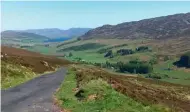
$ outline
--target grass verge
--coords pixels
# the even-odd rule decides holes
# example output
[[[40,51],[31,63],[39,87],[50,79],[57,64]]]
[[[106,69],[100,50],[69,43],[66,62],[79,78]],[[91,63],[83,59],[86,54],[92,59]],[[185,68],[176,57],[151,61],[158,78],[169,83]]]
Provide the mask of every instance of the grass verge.
[[[76,73],[72,70],[69,70],[68,74],[66,75],[65,79],[57,93],[55,95],[59,102],[58,104],[63,108],[68,111],[77,112],[166,112],[167,110],[161,106],[153,105],[144,105],[141,103],[136,101],[131,98],[120,93],[116,91],[105,81],[99,78],[97,79],[90,80],[84,83],[78,88],[77,87]]]
[[[27,67],[17,64],[8,63],[3,61],[1,61],[1,89],[6,89],[12,87],[14,87],[20,84],[30,80],[40,75],[41,75],[41,74],[33,72],[31,68]],[[47,72],[43,72],[46,73],[51,72],[49,71],[45,71]]]

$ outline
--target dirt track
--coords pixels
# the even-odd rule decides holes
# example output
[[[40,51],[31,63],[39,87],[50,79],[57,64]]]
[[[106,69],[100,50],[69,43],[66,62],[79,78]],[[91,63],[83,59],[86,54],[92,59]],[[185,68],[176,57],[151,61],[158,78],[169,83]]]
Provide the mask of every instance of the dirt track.
[[[59,86],[63,80],[66,73],[66,71],[63,67],[56,72],[54,73],[48,73],[50,74],[43,75],[20,85],[16,87],[8,89],[9,90],[2,90],[1,93],[1,104],[2,102],[1,106],[2,112],[59,112],[57,108],[53,106],[52,100],[52,96],[55,91]]]

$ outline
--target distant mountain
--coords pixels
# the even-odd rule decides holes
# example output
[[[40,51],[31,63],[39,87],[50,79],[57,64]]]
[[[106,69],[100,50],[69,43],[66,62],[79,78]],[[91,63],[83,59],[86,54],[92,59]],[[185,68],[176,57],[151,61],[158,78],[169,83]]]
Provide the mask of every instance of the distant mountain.
[[[63,36],[63,31],[59,29],[55,28],[49,28],[45,29],[33,29],[23,30],[23,32],[33,33],[36,34],[44,36],[51,38],[55,37],[59,37]]]
[[[23,32],[33,33],[36,34],[44,36],[51,38],[55,38],[64,37],[68,38],[81,36],[82,35],[86,33],[86,32],[90,30],[90,28],[72,28],[67,30],[63,30],[56,28],[48,28],[46,29],[32,29],[24,30]]]
[[[178,14],[166,16],[159,17],[137,21],[127,22],[116,25],[104,25],[101,27],[96,28],[89,31],[80,37],[82,39],[101,38],[122,38],[127,39],[146,38],[162,39],[167,38],[172,38],[184,36],[189,36],[190,38],[190,13],[185,13],[187,14]]]
[[[14,43],[19,42],[29,42],[27,43],[34,42],[42,42],[49,39],[48,37],[43,36],[32,33],[22,32],[20,32],[8,30],[6,31],[1,32],[1,36],[2,44],[9,42],[11,43],[16,42]]]

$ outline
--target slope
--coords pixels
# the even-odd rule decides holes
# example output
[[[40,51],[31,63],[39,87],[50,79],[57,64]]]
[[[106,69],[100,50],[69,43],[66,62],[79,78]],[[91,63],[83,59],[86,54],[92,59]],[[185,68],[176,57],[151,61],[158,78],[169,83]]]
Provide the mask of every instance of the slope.
[[[21,49],[9,47],[2,46],[1,49],[2,49],[1,54],[1,64],[2,62],[1,70],[2,70],[1,74],[2,84],[2,88],[6,88],[14,86],[24,82],[41,74],[48,71],[54,71],[57,67],[69,64],[71,62],[64,60],[55,58],[55,57],[43,55],[38,53],[28,51]]]
[[[47,28],[45,29],[32,29],[24,30],[24,32],[34,33],[40,35],[45,36],[50,38],[54,38],[67,37],[67,38],[70,37],[68,38],[80,36],[84,34],[91,29],[89,28],[71,28],[67,30],[63,30],[56,28]]]
[[[49,39],[48,37],[43,36],[32,33],[22,32],[7,30],[9,31],[5,31],[1,32],[1,34],[2,44],[6,44],[4,45],[9,44],[9,45],[12,44],[27,43],[29,44],[30,43],[42,42]]]
[[[169,38],[173,38],[177,37],[178,38],[184,36],[190,36],[190,13],[185,13],[187,14],[180,13],[182,14],[178,14],[172,15],[159,17],[137,21],[127,22],[115,25],[104,25],[101,27],[96,28],[89,31],[81,37],[82,39],[99,38],[121,38],[128,39],[145,38],[162,39]]]

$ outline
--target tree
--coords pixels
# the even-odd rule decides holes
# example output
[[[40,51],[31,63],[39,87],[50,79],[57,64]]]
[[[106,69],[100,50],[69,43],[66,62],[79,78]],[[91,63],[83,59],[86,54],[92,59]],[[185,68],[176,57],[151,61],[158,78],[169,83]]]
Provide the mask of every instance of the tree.
[[[136,50],[137,51],[147,51],[149,48],[146,46],[139,46],[141,47],[137,47]]]
[[[117,54],[123,55],[127,55],[132,54],[134,53],[132,49],[119,49],[121,50],[117,50]]]
[[[80,39],[82,38],[77,38],[78,41],[82,40]]]
[[[110,50],[103,56],[106,57],[113,58],[113,54],[112,50]]]
[[[181,56],[179,61],[175,62],[174,61],[174,65],[178,66],[179,67],[185,67],[190,68],[190,52],[188,52],[186,53]]]
[[[127,63],[120,62],[118,63],[117,64],[118,67],[120,72],[123,72],[136,73],[144,74],[152,72],[153,69],[151,65],[148,63],[136,60],[131,60],[133,61],[130,61]]]
[[[74,56],[73,55],[70,51],[69,56],[70,57]]]

